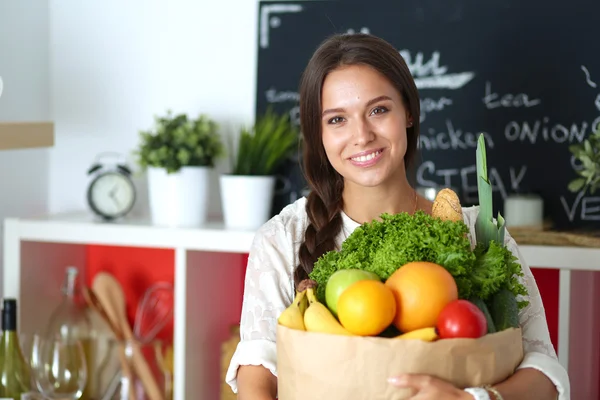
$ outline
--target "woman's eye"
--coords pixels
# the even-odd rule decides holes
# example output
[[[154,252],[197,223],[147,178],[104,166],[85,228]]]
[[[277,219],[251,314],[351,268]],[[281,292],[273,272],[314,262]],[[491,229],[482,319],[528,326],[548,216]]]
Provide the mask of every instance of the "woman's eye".
[[[337,124],[343,121],[343,118],[341,117],[333,117],[327,122],[330,124]]]
[[[372,114],[379,114],[387,112],[389,110],[386,107],[380,106],[373,109]]]

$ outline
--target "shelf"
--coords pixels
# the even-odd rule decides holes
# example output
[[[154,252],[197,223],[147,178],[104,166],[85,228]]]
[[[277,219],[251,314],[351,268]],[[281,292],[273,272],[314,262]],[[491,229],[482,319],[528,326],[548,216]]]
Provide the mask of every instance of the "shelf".
[[[88,212],[82,212],[53,215],[34,218],[9,218],[5,220],[5,229],[11,228],[21,240],[28,241],[80,244],[92,244],[136,247],[175,248],[196,251],[209,251],[233,253],[249,253],[255,231],[232,230],[225,228],[222,221],[210,221],[198,228],[171,228],[152,225],[149,219],[139,218],[130,218],[115,222],[100,221]],[[532,267],[556,268],[572,270],[583,270],[600,271],[600,248],[568,246],[534,245],[520,245],[519,249],[527,263]]]
[[[238,231],[226,229],[222,221],[211,221],[198,228],[166,228],[152,225],[148,219],[130,218],[111,223],[98,220],[90,212],[83,212],[25,218],[9,218],[4,221],[4,263],[3,278],[4,296],[17,298],[19,305],[19,329],[27,334],[42,329],[47,317],[60,301],[59,293],[54,289],[62,283],[65,265],[86,266],[86,245],[102,245],[174,249],[175,298],[174,311],[174,362],[176,373],[174,377],[174,400],[193,398],[217,398],[221,385],[219,364],[221,343],[228,339],[231,326],[239,323],[242,301],[245,253],[249,251],[254,235],[254,231]]]
[[[251,246],[255,231],[231,230],[225,228],[223,222],[217,221],[210,221],[198,228],[174,228],[155,226],[147,219],[136,218],[126,219],[116,222],[106,222],[95,219],[89,212],[76,213],[63,214],[34,218],[6,218],[4,228],[13,230],[21,240],[30,241],[81,244],[92,244],[137,247],[172,248],[180,248],[188,250],[225,252],[230,253],[247,253]]]
[[[536,267],[583,271],[600,271],[600,248],[570,247],[563,246],[535,245],[520,245],[519,250],[527,264],[532,268]]]
[[[54,143],[54,124],[51,122],[0,122],[0,150],[35,148],[53,147]]]

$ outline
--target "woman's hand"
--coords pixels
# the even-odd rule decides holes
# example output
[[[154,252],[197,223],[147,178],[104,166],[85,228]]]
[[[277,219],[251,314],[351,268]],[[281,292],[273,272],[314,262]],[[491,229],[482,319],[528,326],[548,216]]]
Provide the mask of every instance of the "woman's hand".
[[[454,400],[473,400],[473,396],[445,381],[428,375],[412,374],[406,374],[400,376],[389,378],[388,382],[393,385],[400,388],[409,388],[413,390],[413,395],[409,400],[437,400],[441,399]]]

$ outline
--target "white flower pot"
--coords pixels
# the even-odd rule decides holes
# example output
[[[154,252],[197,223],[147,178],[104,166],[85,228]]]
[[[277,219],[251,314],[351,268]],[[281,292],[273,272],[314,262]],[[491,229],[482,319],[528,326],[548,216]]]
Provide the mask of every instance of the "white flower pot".
[[[225,226],[231,229],[255,230],[269,220],[274,192],[276,180],[274,176],[254,176],[220,175],[220,188],[223,214]]]
[[[191,166],[182,168],[176,173],[167,173],[166,169],[153,167],[149,167],[147,172],[150,214],[154,225],[173,227],[193,227],[201,225],[206,221],[208,203],[210,167],[201,167]]]

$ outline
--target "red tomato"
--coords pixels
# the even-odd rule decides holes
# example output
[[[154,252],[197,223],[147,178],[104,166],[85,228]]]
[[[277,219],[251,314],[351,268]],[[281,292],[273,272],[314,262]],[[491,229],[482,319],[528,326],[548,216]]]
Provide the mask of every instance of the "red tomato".
[[[441,312],[438,317],[437,324],[437,328],[440,338],[478,338],[487,334],[487,321],[482,311],[474,304],[470,301],[459,299],[448,303]]]

